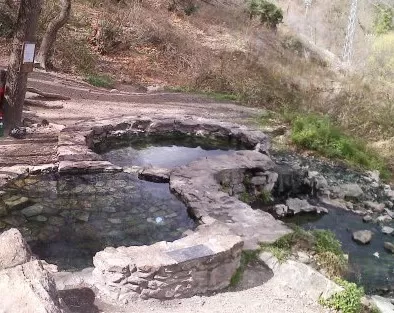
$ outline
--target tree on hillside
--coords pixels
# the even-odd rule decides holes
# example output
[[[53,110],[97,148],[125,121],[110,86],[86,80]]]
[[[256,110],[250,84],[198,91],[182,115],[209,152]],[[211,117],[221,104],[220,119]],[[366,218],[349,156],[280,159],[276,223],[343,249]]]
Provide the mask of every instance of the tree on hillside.
[[[40,46],[40,49],[37,56],[37,61],[43,69],[47,69],[49,62],[54,43],[55,43],[57,34],[60,29],[66,24],[70,16],[71,12],[71,0],[60,0],[61,4],[61,8],[59,13],[49,24],[47,28]]]
[[[41,9],[41,0],[20,0],[12,47],[12,51],[10,56],[8,69],[6,91],[5,115],[6,129],[8,130],[21,124],[23,107],[26,91],[28,74],[21,71],[21,66],[23,58],[22,51],[24,42],[29,41],[34,42],[38,20]]]

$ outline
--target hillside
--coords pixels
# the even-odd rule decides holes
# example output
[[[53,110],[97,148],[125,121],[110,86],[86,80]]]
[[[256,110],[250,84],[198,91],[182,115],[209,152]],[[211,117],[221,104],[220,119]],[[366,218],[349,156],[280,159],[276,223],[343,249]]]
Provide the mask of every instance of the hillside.
[[[289,113],[310,112],[327,114],[346,132],[370,141],[378,141],[377,147],[384,147],[382,152],[390,157],[391,139],[394,135],[393,88],[391,66],[382,73],[382,62],[390,65],[390,49],[385,46],[387,39],[373,35],[376,16],[376,3],[360,1],[355,41],[354,68],[350,74],[343,71],[339,61],[345,36],[349,7],[349,1],[313,2],[306,15],[304,1],[277,1],[284,14],[284,21],[275,31],[266,27],[256,18],[250,19],[247,2],[240,0],[147,0],[141,1],[121,0],[75,0],[73,4],[72,18],[59,34],[53,57],[54,70],[78,75],[94,85],[112,88],[120,83],[132,85],[135,90],[143,91],[145,87],[154,85],[154,89],[165,88],[178,91],[204,92],[219,99],[234,100],[246,105],[262,107],[279,113],[279,119],[288,119]],[[43,34],[48,21],[58,12],[57,4],[50,0],[46,0],[41,17],[39,37]],[[374,43],[380,38],[383,43],[375,56]],[[5,45],[9,47],[9,40],[2,40]]]

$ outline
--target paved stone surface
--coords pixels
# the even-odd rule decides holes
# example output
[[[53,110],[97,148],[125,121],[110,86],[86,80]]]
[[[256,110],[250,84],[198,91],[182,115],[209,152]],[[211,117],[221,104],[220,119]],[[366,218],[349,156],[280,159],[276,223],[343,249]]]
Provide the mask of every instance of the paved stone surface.
[[[265,174],[265,187],[272,188],[269,183],[274,165],[268,156],[254,151],[240,151],[230,155],[226,155],[195,161],[188,165],[173,170],[170,176],[170,186],[173,192],[179,195],[187,204],[193,215],[202,222],[207,224],[217,220],[225,225],[244,240],[246,249],[256,249],[260,242],[269,243],[273,242],[290,231],[282,222],[274,219],[271,215],[260,210],[254,210],[247,204],[223,191],[223,186],[232,189],[243,181],[245,173],[249,171]]]

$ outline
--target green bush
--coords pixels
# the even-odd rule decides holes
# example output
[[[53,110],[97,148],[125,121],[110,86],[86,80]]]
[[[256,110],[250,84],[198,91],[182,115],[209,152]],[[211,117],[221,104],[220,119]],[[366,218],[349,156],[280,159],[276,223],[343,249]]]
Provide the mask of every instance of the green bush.
[[[249,14],[251,19],[256,16],[260,18],[261,23],[272,29],[276,29],[278,24],[282,23],[283,19],[283,11],[274,4],[268,1],[264,0],[250,0],[248,7]]]
[[[342,247],[340,242],[337,239],[334,233],[330,231],[326,230],[314,230],[312,233],[315,238],[315,244],[314,246],[317,253],[329,252],[333,253],[337,255],[343,255]]]
[[[328,299],[320,299],[320,303],[325,306],[339,311],[343,313],[357,313],[361,312],[362,308],[361,298],[364,296],[364,291],[362,287],[358,287],[356,284],[345,281],[346,280],[337,279],[336,282],[345,289],[341,292],[337,293]]]
[[[115,84],[113,79],[107,75],[105,75],[91,74],[85,78],[85,81],[94,86],[99,87],[110,89],[115,87],[114,86]]]
[[[383,177],[388,175],[388,171],[384,162],[380,157],[368,149],[364,143],[342,133],[340,129],[334,125],[328,117],[311,114],[297,116],[292,122],[292,131],[291,138],[293,143],[303,148],[316,151],[327,157],[341,159],[347,161],[351,164],[361,166],[365,168],[380,170]]]
[[[390,8],[382,5],[379,5],[376,10],[376,13],[374,23],[374,27],[375,33],[379,35],[388,33],[390,31],[394,29],[393,21],[394,17],[394,13],[393,9]]]
[[[334,234],[330,231],[324,230],[318,230],[308,231],[296,226],[293,232],[280,238],[272,244],[262,245],[262,249],[270,252],[281,262],[285,261],[291,254],[293,250],[313,251],[315,254],[315,258],[320,268],[324,269],[329,277],[337,277],[342,275],[347,269],[347,260],[345,259],[341,244],[336,238]]]

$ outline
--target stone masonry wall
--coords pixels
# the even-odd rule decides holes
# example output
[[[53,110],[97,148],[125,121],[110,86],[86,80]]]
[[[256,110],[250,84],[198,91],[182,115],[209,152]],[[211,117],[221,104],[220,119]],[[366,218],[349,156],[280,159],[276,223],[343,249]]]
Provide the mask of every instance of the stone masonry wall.
[[[128,301],[135,297],[165,299],[171,298],[188,297],[198,294],[222,289],[228,286],[232,277],[239,265],[243,243],[240,237],[232,234],[229,230],[218,223],[217,225],[201,225],[198,231],[186,237],[171,243],[161,242],[148,246],[134,247],[107,248],[95,255],[94,260],[95,269],[93,275],[101,292],[121,301]]]

